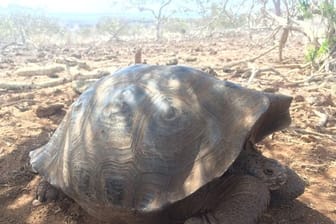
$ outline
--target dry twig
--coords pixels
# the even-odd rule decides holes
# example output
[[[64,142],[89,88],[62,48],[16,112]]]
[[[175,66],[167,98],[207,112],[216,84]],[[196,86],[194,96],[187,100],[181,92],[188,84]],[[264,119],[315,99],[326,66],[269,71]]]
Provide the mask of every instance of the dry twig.
[[[283,58],[282,57],[282,52],[285,45],[287,41],[289,33],[289,29],[288,27],[284,27],[283,30],[283,32],[280,39],[279,44],[279,61],[281,62]]]
[[[55,79],[51,81],[42,82],[38,83],[30,82],[32,83],[27,83],[7,82],[0,82],[0,89],[10,90],[15,91],[21,91],[35,89],[39,89],[58,86],[58,85],[62,85],[73,81],[74,80],[78,80],[82,81],[85,80],[96,79],[96,80],[110,74],[110,72],[106,71],[100,71],[95,74],[82,75],[80,74],[76,75],[71,79],[67,78],[63,78]]]
[[[142,62],[142,49],[140,48],[138,48],[135,53],[134,59],[134,63],[137,64],[141,64]]]
[[[263,68],[261,69],[252,69],[251,75],[247,82],[246,86],[249,87],[252,82],[256,76],[262,73],[266,72],[270,72],[274,73],[279,76],[283,77],[286,81],[288,81],[286,77],[282,76],[280,72],[279,72],[273,68]]]
[[[108,71],[98,71],[97,73],[82,75],[84,74],[78,74],[73,76],[73,80],[82,80],[95,79],[99,79],[110,74],[110,72]]]
[[[258,59],[267,54],[278,47],[280,45],[275,45],[270,48],[266,50],[260,54],[256,56],[249,58],[237,61],[236,61],[231,62],[223,65],[224,69],[226,69],[240,64],[249,62],[253,62]]]
[[[26,98],[10,102],[5,103],[1,103],[1,107],[6,107],[11,106],[13,105],[22,103],[27,102],[36,103],[37,101],[33,99],[24,99]]]
[[[52,65],[54,66],[38,67],[34,67],[22,68],[14,72],[15,75],[22,76],[50,76],[63,71],[65,70],[64,66],[56,65]]]
[[[71,82],[71,79],[61,78],[63,79],[52,80],[54,81],[49,81],[41,83],[12,83],[0,83],[0,89],[13,90],[19,90],[17,91],[24,90],[39,89],[43,88],[52,87],[59,85],[65,84],[66,83]]]
[[[334,135],[330,135],[325,133],[322,134],[314,131],[302,129],[303,128],[293,128],[295,129],[291,129],[295,132],[300,134],[309,135],[315,137],[326,138],[330,139],[334,141],[336,141],[336,137]]]

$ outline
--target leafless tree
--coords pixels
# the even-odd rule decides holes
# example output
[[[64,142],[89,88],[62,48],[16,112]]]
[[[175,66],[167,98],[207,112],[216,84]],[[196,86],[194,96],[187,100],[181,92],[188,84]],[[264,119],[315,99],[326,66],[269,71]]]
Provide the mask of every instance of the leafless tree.
[[[282,12],[281,11],[281,0],[273,0],[273,2],[275,13],[277,16],[281,16]]]
[[[172,3],[172,0],[162,0],[158,9],[154,9],[148,6],[147,5],[148,1],[134,2],[138,5],[138,9],[141,11],[146,11],[151,13],[155,20],[156,35],[156,39],[159,40],[162,38],[162,26],[165,21],[172,15],[172,13],[168,15],[165,13],[164,12],[168,5]]]
[[[203,21],[203,25],[200,27],[199,32],[202,33],[206,32],[207,34],[211,36],[216,26],[216,23],[221,20],[225,17],[231,19],[232,19],[232,17],[230,13],[228,13],[227,7],[229,0],[223,0],[214,2],[206,0],[194,0],[197,10],[196,8],[196,13],[201,17]]]

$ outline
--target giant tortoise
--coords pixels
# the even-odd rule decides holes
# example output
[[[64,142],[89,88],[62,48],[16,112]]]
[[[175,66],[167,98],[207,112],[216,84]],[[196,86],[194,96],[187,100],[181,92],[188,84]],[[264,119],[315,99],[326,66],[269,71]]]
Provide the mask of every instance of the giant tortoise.
[[[185,223],[192,224],[199,223],[244,224],[255,223],[257,219],[267,208],[271,200],[279,201],[293,200],[303,192],[304,186],[302,180],[290,169],[281,165],[276,161],[265,157],[252,146],[268,135],[287,126],[290,122],[288,109],[292,99],[287,96],[251,90],[229,82],[219,80],[193,68],[181,66],[165,66],[135,65],[120,70],[98,81],[88,89],[73,103],[64,119],[47,144],[31,152],[30,155],[32,168],[43,177],[44,181],[50,183],[50,187],[39,188],[38,198],[44,200],[39,195],[47,195],[47,191],[54,188],[60,190],[73,199],[87,212],[101,220],[124,224]]]

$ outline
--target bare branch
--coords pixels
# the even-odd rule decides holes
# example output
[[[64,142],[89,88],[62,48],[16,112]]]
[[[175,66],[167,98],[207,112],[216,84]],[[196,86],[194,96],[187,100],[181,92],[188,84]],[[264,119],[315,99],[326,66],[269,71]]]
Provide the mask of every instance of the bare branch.
[[[155,12],[154,10],[150,8],[140,7],[139,6],[139,11],[147,11],[151,13],[154,17],[156,19],[160,18],[159,17]]]
[[[279,46],[280,45],[275,45],[273,46],[262,53],[258,55],[247,59],[236,61],[229,63],[226,64],[222,67],[227,68],[232,67],[239,64],[243,63],[252,62],[261,57],[267,54]]]
[[[283,30],[283,32],[280,39],[279,44],[279,61],[281,62],[283,58],[282,57],[282,51],[287,41],[289,33],[289,30],[286,26]]]
[[[0,83],[0,89],[13,90],[23,90],[38,89],[50,87],[52,87],[64,84],[72,81],[70,80],[72,79],[61,78],[63,79],[52,80],[54,81],[49,81],[41,83],[16,83],[18,82],[12,83]]]
[[[158,18],[161,18],[162,14],[162,10],[173,1],[171,0],[169,0],[167,1],[161,5],[161,6],[158,13]]]
[[[249,87],[253,81],[255,77],[261,73],[267,72],[271,72],[277,74],[275,75],[281,76],[280,72],[276,70],[273,68],[263,68],[261,69],[252,69],[251,75],[247,82],[246,87]],[[285,77],[283,76],[282,76],[283,78]]]
[[[65,70],[64,66],[56,65],[48,65],[50,66],[38,67],[31,67],[18,69],[18,70],[14,72],[15,75],[22,76],[50,76],[63,71]]]
[[[160,7],[158,11],[155,10],[151,8],[141,6],[137,8],[141,11],[147,11],[151,13],[155,19],[156,21],[156,38],[157,40],[161,39],[161,29],[163,21],[167,18],[169,17],[167,16],[163,16],[163,11],[165,7],[169,5],[172,1],[173,0],[168,0],[164,2],[163,2]]]

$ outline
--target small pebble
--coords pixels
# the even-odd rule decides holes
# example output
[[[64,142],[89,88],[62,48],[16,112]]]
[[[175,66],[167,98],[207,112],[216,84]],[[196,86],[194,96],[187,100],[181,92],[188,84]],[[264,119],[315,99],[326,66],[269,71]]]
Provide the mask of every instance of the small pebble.
[[[35,199],[34,201],[33,199],[32,205],[34,206],[38,206],[42,204],[39,200]]]

